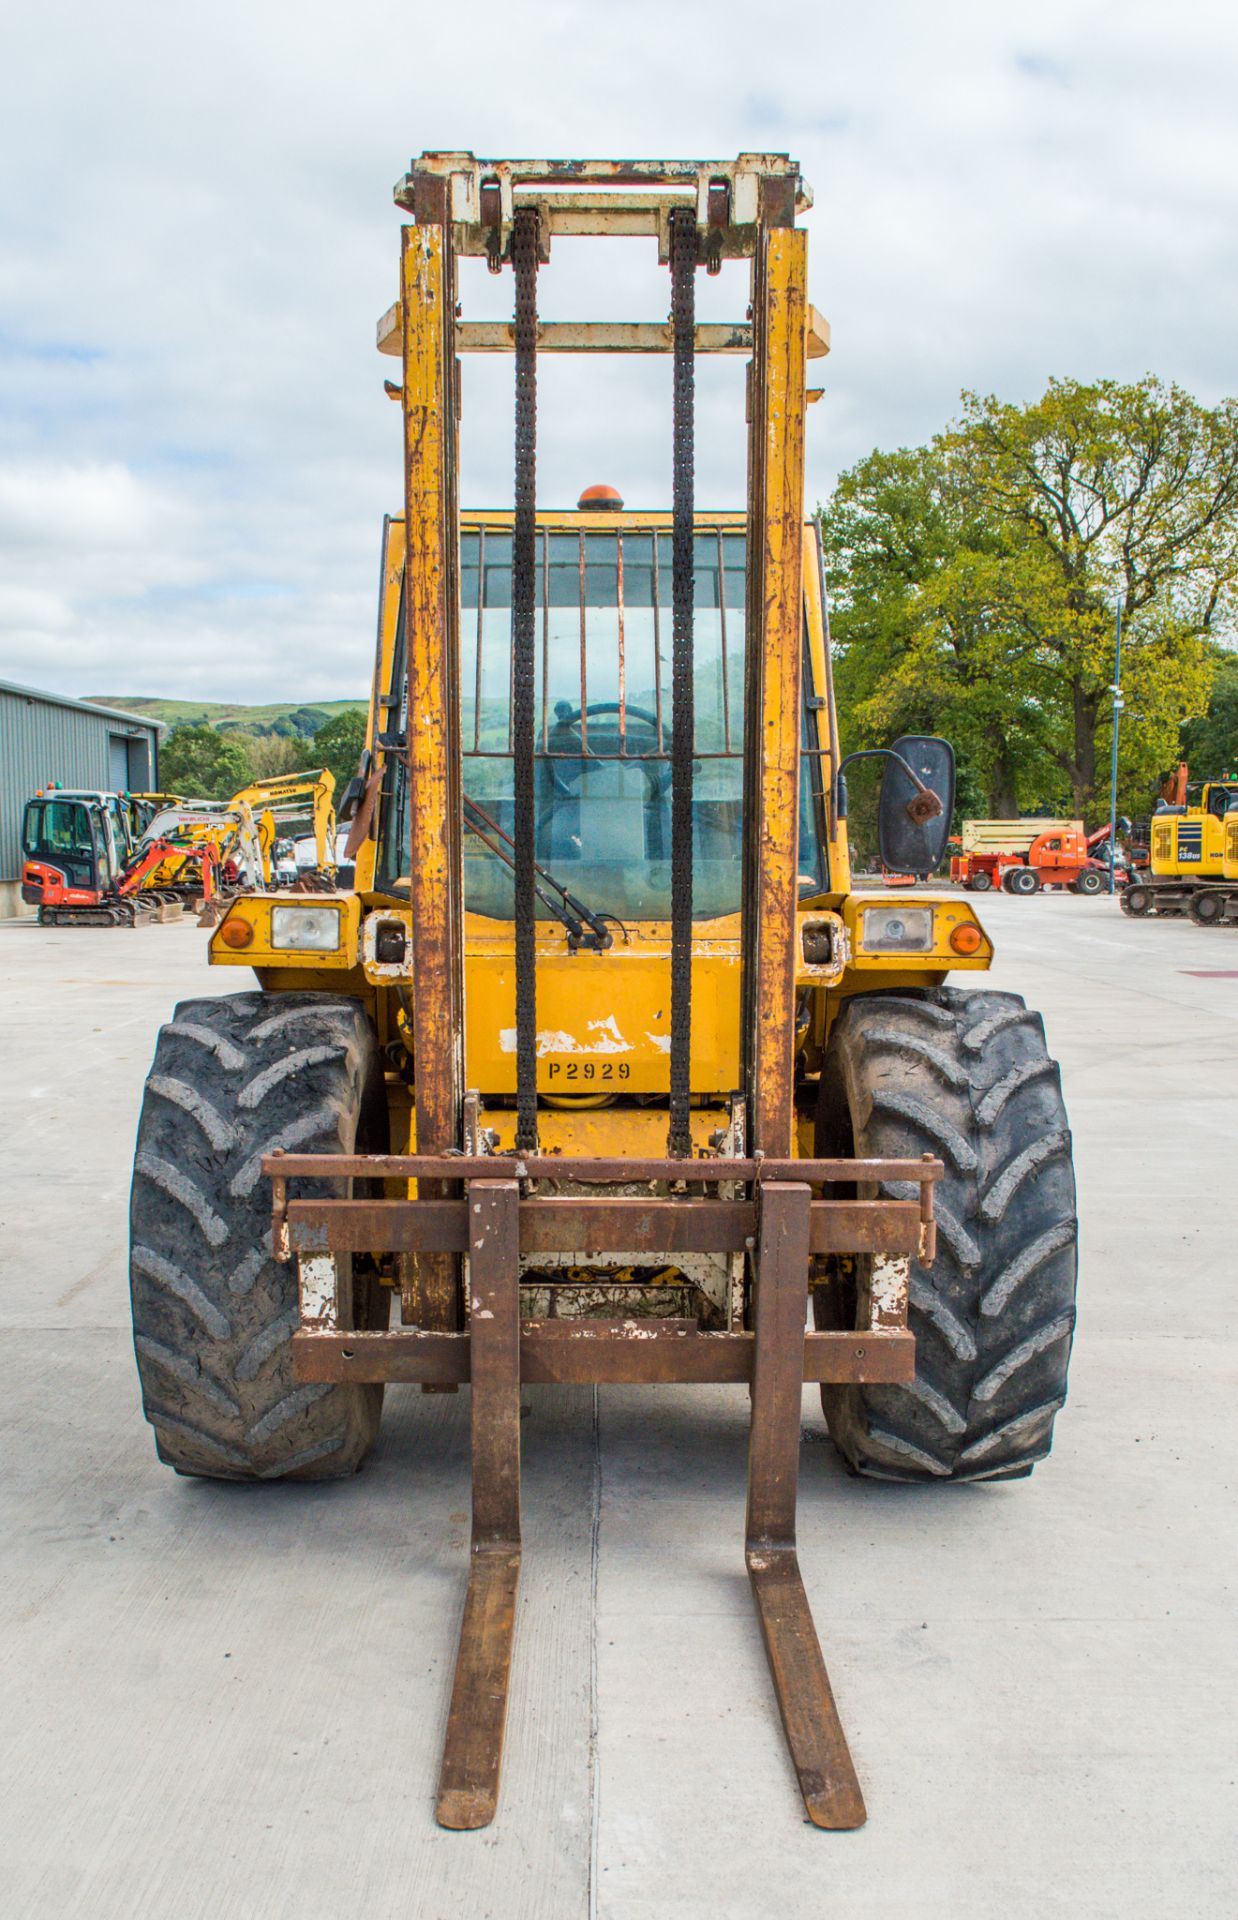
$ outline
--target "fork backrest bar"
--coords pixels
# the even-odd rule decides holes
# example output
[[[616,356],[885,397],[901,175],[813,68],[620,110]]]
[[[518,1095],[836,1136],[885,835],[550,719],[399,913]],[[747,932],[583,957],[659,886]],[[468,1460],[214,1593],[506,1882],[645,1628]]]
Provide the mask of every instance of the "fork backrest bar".
[[[932,1184],[944,1177],[943,1163],[935,1159],[767,1159],[747,1158],[687,1160],[553,1156],[316,1155],[276,1154],[263,1159],[263,1170],[269,1177],[444,1179],[467,1181],[510,1177],[607,1184],[661,1181],[704,1185],[786,1178],[815,1185],[824,1182],[851,1184],[887,1180]]]

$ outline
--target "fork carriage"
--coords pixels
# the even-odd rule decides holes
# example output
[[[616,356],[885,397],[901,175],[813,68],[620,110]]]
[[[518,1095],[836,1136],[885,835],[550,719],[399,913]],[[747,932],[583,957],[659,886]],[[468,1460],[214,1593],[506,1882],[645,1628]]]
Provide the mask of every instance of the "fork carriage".
[[[473,1526],[471,1565],[438,1798],[438,1820],[447,1827],[476,1827],[492,1820],[497,1800],[521,1549],[519,1388],[521,1384],[749,1382],[752,1395],[746,1558],[790,1750],[810,1819],[822,1828],[859,1826],[865,1811],[815,1632],[796,1554],[796,1494],[803,1384],[903,1381],[915,1377],[914,1337],[906,1330],[910,1262],[931,1265],[936,1250],[932,1191],[944,1168],[937,1160],[723,1160],[621,1162],[563,1157],[275,1155],[262,1163],[274,1189],[272,1237],[278,1261],[297,1261],[300,1326],[292,1345],[298,1382],[400,1382],[471,1387]],[[582,1262],[616,1248],[638,1254],[722,1253],[746,1258],[751,1270],[752,1328],[703,1333],[690,1318],[521,1319],[522,1259],[573,1251]],[[340,1254],[375,1253],[462,1256],[466,1271],[467,1327],[461,1330],[354,1331],[342,1295]],[[880,1256],[881,1282],[872,1289],[868,1325],[851,1332],[806,1330],[811,1256],[858,1250]],[[456,1187],[460,1196],[429,1199],[289,1199],[288,1181],[299,1178],[433,1182]],[[916,1200],[817,1198],[816,1185],[916,1182]],[[605,1191],[603,1197],[544,1192],[563,1183]],[[743,1199],[720,1198],[717,1187],[744,1191]]]

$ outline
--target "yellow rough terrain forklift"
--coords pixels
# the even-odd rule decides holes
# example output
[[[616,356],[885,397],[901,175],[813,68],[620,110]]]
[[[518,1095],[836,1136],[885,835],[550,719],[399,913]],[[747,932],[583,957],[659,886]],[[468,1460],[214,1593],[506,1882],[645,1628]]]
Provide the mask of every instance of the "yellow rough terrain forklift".
[[[401,296],[380,325],[380,346],[401,353],[406,511],[386,524],[368,747],[346,797],[356,892],[237,898],[210,940],[213,963],[253,969],[258,989],[182,1003],[160,1035],[142,1109],[132,1198],[132,1299],[138,1370],[160,1457],[181,1472],[232,1480],[333,1478],[354,1472],[375,1440],[386,1383],[471,1391],[473,1546],[436,1811],[446,1827],[483,1827],[495,1813],[520,1563],[520,1390],[527,1383],[734,1383],[752,1395],[746,1559],[788,1744],[811,1821],[845,1829],[866,1816],[796,1559],[796,1488],[803,1385],[818,1384],[833,1443],[854,1471],[886,1480],[981,1481],[1023,1477],[1048,1451],[1073,1337],[1076,1236],[1070,1134],[1040,1019],[1014,994],[947,986],[951,971],[983,972],[993,950],[968,901],[930,893],[852,892],[820,546],[802,497],[807,362],[829,344],[806,290],[805,184],[787,156],[748,153],[731,162],[490,161],[427,152],[395,190],[404,213]],[[593,488],[574,512],[538,512],[535,490],[537,360],[546,351],[668,353],[673,374],[672,511],[640,512]],[[668,269],[670,322],[541,322],[538,272],[574,235],[647,237]],[[516,357],[515,512],[457,509],[459,354],[506,349]],[[911,737],[882,752],[881,851],[890,870],[925,877],[939,864],[952,817],[953,759],[944,742]],[[746,512],[698,511],[694,493],[694,364],[702,352],[746,359],[749,484]],[[514,275],[514,322],[498,325],[462,317],[456,263],[465,256]],[[696,324],[696,276],[738,262],[744,290],[734,324]]]

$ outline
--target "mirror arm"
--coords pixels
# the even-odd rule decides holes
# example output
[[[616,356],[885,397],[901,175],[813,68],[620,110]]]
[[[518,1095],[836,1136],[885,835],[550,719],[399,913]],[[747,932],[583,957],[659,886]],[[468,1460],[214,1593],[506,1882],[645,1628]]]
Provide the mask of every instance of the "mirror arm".
[[[920,794],[935,802],[933,811],[919,810],[919,818],[937,817],[943,811],[940,797],[923,783],[903,756],[888,748],[855,751],[847,756],[839,763],[834,783],[834,802],[836,817],[842,819],[846,817],[847,803],[847,791],[844,776],[846,768],[854,762],[872,758],[892,759],[906,774]],[[908,808],[909,814],[918,803],[912,801]]]

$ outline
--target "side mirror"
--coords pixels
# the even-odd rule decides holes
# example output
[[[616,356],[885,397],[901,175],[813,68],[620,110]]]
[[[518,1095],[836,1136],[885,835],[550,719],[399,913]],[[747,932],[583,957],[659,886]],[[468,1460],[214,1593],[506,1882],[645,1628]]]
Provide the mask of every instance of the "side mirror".
[[[336,808],[337,821],[342,825],[353,819],[365,792],[365,782],[358,776],[353,776],[349,781]]]
[[[955,767],[953,747],[943,739],[925,736],[904,736],[895,741],[890,756],[885,761],[878,808],[878,834],[882,862],[887,869],[926,878],[943,860],[949,838],[954,805]],[[923,785],[918,788],[899,761],[904,760]]]
[[[336,808],[337,823],[346,824],[354,818],[364,796],[371,763],[371,755],[368,748],[363,750],[358,773],[349,780]]]

